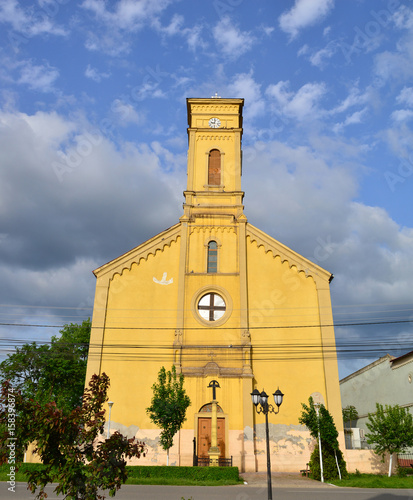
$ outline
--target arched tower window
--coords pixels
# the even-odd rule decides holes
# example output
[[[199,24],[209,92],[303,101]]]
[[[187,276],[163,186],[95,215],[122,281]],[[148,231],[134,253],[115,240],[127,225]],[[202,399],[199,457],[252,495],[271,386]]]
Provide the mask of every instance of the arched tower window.
[[[208,165],[208,185],[221,185],[221,152],[217,149],[213,149],[209,152]]]
[[[207,269],[207,273],[217,273],[218,248],[217,242],[215,241],[210,241],[208,245],[208,250]]]

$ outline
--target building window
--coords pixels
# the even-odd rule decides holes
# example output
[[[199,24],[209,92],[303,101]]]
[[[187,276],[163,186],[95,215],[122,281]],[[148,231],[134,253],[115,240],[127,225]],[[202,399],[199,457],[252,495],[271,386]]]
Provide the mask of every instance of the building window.
[[[218,320],[224,316],[226,309],[226,304],[224,300],[221,296],[216,293],[207,293],[201,297],[198,303],[198,311],[200,315],[204,320],[212,322]]]
[[[208,245],[208,250],[207,269],[207,273],[217,273],[218,248],[217,242],[215,241],[210,241]]]
[[[221,155],[220,150],[214,149],[209,152],[208,165],[208,185],[221,185]]]

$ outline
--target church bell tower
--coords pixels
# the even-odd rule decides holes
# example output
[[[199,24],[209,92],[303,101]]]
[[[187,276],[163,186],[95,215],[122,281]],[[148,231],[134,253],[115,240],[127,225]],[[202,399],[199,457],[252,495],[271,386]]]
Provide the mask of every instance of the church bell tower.
[[[243,207],[242,202],[244,194],[241,190],[241,163],[242,113],[244,99],[224,99],[214,97],[210,99],[200,98],[187,98],[188,122],[188,151],[187,190],[185,191],[184,216],[181,220],[191,220],[204,217],[223,217],[237,220],[243,213]]]

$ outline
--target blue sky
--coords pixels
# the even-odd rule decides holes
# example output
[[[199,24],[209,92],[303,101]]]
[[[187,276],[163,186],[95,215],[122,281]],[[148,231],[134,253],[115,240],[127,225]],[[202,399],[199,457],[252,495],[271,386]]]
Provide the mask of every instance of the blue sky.
[[[413,349],[412,331],[413,223],[412,203],[413,169],[413,3],[409,0],[294,0],[284,2],[233,0],[192,1],[154,0],[39,0],[35,2],[3,0],[0,6],[0,273],[1,279],[0,335],[3,353],[24,341],[48,340],[57,328],[22,327],[15,324],[58,325],[91,316],[95,282],[92,270],[132,248],[176,222],[181,214],[186,177],[186,97],[244,97],[243,176],[245,212],[250,222],[335,275],[331,287],[335,321],[337,341],[342,351],[339,362],[341,378],[387,352],[397,355]],[[350,325],[387,321],[378,325]]]

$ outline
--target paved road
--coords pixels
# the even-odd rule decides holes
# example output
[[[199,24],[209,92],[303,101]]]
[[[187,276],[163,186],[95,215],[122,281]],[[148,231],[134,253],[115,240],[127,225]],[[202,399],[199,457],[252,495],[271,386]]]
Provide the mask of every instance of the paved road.
[[[132,485],[124,485],[114,498],[120,500],[134,500],[138,499],[149,500],[179,500],[183,499],[204,500],[267,500],[267,491],[266,486],[254,485],[229,486],[221,487],[161,486]],[[273,487],[273,500],[280,500],[409,500],[413,500],[413,490],[395,490],[373,489],[342,488],[326,485],[320,485],[313,487],[309,482],[307,487],[285,486]],[[0,500],[28,500],[34,498],[26,488],[26,483],[17,483],[15,493],[7,491],[7,483],[0,483]],[[62,496],[57,498],[50,487],[48,500],[62,500]]]

